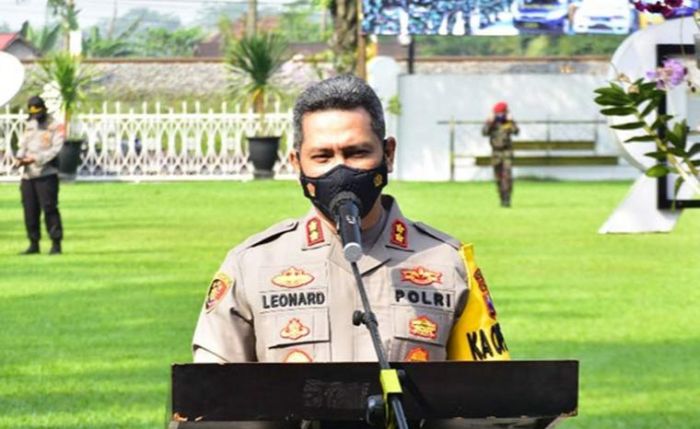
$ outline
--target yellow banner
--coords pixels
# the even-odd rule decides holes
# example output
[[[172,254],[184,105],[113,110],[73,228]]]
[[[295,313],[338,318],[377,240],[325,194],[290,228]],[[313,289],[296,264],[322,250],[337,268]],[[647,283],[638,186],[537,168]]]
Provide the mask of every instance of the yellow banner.
[[[480,270],[475,263],[473,245],[465,243],[460,251],[468,277],[468,284],[469,288],[467,304],[459,319],[453,328],[448,344],[448,360],[476,361],[499,360],[510,360],[510,355],[498,321],[495,307],[484,278]]]

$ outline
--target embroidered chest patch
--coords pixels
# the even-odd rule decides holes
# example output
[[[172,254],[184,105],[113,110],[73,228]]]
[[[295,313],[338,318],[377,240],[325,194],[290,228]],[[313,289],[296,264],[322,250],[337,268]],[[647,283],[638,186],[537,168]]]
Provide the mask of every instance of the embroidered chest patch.
[[[281,329],[280,336],[283,338],[293,340],[297,340],[310,334],[310,329],[306,326],[297,318],[292,318],[282,330]]]
[[[420,316],[416,318],[409,321],[409,333],[412,335],[423,338],[432,339],[437,339],[438,324],[436,323],[426,316]]]
[[[442,273],[440,272],[430,270],[421,266],[410,269],[401,269],[401,281],[406,281],[419,286],[427,286],[436,283],[442,284]]]
[[[297,288],[309,284],[316,278],[302,269],[290,267],[272,278],[271,281],[274,285],[285,288]]]

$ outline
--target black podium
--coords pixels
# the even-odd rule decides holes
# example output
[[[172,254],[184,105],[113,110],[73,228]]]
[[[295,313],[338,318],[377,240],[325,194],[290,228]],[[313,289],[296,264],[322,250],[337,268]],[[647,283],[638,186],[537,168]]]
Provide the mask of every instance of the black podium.
[[[195,364],[173,365],[168,428],[174,429],[241,428],[250,427],[252,421],[288,422],[287,427],[299,427],[299,421],[320,421],[323,428],[344,427],[363,428],[368,396],[381,394],[377,363],[333,363],[299,364],[245,363],[241,364]],[[392,367],[401,370],[404,406],[408,420],[428,422],[427,427],[473,428],[548,428],[563,418],[576,415],[578,398],[578,361],[505,361],[501,362],[466,362],[392,363]]]

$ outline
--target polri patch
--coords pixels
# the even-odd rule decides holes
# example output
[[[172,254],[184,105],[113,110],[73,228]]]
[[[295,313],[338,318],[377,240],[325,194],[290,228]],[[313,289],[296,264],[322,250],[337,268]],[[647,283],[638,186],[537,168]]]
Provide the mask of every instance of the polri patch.
[[[223,272],[218,272],[214,277],[209,288],[205,304],[205,311],[209,312],[214,309],[217,304],[223,299],[226,293],[232,285],[232,279]]]
[[[409,362],[427,362],[430,358],[430,354],[428,350],[422,347],[414,347],[408,351],[405,357],[404,361]]]
[[[434,283],[442,284],[442,273],[440,272],[430,270],[421,266],[410,269],[400,269],[401,281],[407,281],[419,286],[428,286]]]
[[[297,288],[309,284],[315,279],[314,276],[306,272],[302,269],[290,267],[272,278],[271,281],[274,285],[285,288]]]
[[[281,331],[280,334],[281,337],[287,339],[294,340],[294,341],[306,336],[310,334],[310,329],[306,326],[297,318],[292,318]]]
[[[409,332],[410,334],[418,337],[430,339],[432,340],[437,338],[438,324],[436,323],[426,316],[420,316],[416,318],[409,321]]]

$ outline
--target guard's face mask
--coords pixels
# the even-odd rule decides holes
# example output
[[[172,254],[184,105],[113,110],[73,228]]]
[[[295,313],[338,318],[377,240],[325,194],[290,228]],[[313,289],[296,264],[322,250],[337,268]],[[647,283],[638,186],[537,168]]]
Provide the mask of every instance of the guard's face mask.
[[[46,109],[40,106],[35,106],[29,105],[28,108],[29,118],[37,120],[37,122],[41,123],[45,121],[47,117],[47,114]]]
[[[341,164],[336,166],[321,176],[312,178],[307,176],[301,170],[300,179],[305,196],[310,199],[314,206],[318,209],[329,219],[334,219],[330,204],[340,192],[351,192],[359,198],[361,204],[359,208],[361,219],[369,213],[380,194],[382,189],[388,183],[388,171],[385,157],[379,166],[368,170],[354,168]]]
[[[500,113],[495,115],[495,121],[501,123],[506,122],[507,116],[505,113]]]

